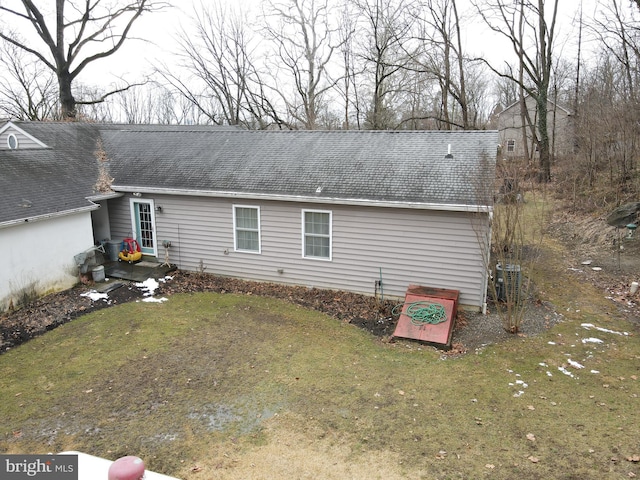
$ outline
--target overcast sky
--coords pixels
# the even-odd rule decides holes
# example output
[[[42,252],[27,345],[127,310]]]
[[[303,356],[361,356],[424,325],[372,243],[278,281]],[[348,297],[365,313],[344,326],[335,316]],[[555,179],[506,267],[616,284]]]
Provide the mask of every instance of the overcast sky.
[[[148,40],[148,42],[130,41],[124,45],[122,51],[114,58],[97,62],[80,79],[83,83],[94,84],[105,84],[113,81],[123,74],[128,80],[132,80],[151,68],[151,64],[156,64],[160,61],[170,61],[170,51],[175,50],[174,40],[181,25],[188,29],[191,22],[189,18],[193,11],[193,5],[200,5],[201,1],[207,4],[213,3],[207,0],[172,0],[173,7],[164,11],[146,15],[140,18],[135,26],[134,35]],[[507,45],[500,44],[500,37],[487,31],[480,21],[466,26],[467,47],[469,54],[482,55],[496,61],[509,50]],[[574,49],[577,34],[573,21],[578,6],[582,3],[586,16],[591,16],[598,3],[604,0],[559,0],[560,12],[559,17],[562,27],[559,32],[557,46],[566,50]],[[257,10],[261,2],[257,0],[221,0],[233,5],[242,5],[242,7]],[[470,0],[458,0],[460,11],[470,9],[472,5]]]
[[[98,86],[104,86],[117,82],[119,76],[130,82],[138,80],[152,70],[152,66],[161,62],[171,63],[171,52],[175,50],[175,39],[181,25],[187,29],[191,23],[189,18],[193,11],[193,5],[212,4],[213,0],[170,0],[172,7],[164,11],[143,15],[134,25],[132,36],[146,39],[146,42],[129,39],[115,56],[97,61],[88,67],[78,79],[83,84]],[[498,36],[487,31],[479,20],[465,26],[465,34],[467,38],[467,53],[476,56],[482,55],[494,62],[511,52],[508,45],[501,44]],[[559,20],[562,26],[558,33],[557,47],[563,49],[565,53],[575,48],[576,30],[572,22],[578,7],[582,2],[586,16],[592,16],[597,4],[610,0],[559,0],[560,9]],[[222,0],[231,5],[258,10],[262,0]],[[468,11],[472,6],[471,0],[458,0],[459,11]],[[4,0],[3,4],[15,4],[17,0]],[[33,32],[20,32],[26,36],[32,36]]]

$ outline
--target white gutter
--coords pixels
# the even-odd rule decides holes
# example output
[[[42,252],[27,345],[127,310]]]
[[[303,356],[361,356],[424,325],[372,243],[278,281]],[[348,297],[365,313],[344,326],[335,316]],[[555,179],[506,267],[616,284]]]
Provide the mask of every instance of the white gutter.
[[[108,193],[103,193],[86,197],[89,201],[95,202],[107,200],[112,199],[119,198],[123,196],[123,193],[114,192],[110,192]]]
[[[85,207],[84,207],[41,215],[32,217],[26,217],[5,222],[0,223],[0,229],[6,228],[27,223],[31,223],[56,218],[67,216],[80,213],[88,212],[99,209],[100,205],[95,204]]]
[[[281,201],[360,206],[419,209],[424,210],[431,210],[484,213],[493,211],[493,207],[488,205],[443,204],[433,203],[391,201],[382,201],[358,199],[351,199],[294,195],[265,194],[223,191],[193,190],[153,187],[136,187],[115,185],[111,188],[120,192],[171,195],[227,198]]]

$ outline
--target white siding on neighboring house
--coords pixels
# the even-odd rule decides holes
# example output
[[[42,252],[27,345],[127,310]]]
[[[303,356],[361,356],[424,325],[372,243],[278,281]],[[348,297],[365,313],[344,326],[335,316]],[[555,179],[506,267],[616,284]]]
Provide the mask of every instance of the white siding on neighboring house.
[[[94,242],[91,221],[91,213],[86,212],[39,221],[27,222],[0,230],[0,249],[3,253],[3,271],[0,277],[0,310],[6,309],[11,300],[17,305],[23,293],[35,293],[39,295],[68,288],[78,282],[73,256],[93,246]]]
[[[155,205],[163,208],[155,215],[158,246],[165,240],[171,241],[170,260],[184,270],[198,270],[201,264],[207,273],[257,280],[374,294],[376,281],[382,276],[384,296],[403,297],[409,284],[461,290],[461,305],[481,308],[486,290],[486,270],[479,242],[480,228],[487,228],[487,214],[437,211],[403,208],[359,207],[339,205],[228,199],[201,197],[153,195]],[[331,260],[302,257],[302,210],[332,212]],[[261,253],[234,251],[233,206],[260,207]],[[119,240],[130,235],[131,226],[128,197],[109,201],[112,238]],[[164,256],[160,246],[158,256]]]

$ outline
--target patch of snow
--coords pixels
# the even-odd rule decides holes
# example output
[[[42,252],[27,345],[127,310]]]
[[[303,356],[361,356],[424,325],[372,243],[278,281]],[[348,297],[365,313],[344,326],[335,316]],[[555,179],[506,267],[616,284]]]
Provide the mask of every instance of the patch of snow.
[[[539,366],[546,367],[548,366],[545,362],[541,362],[540,361]]]
[[[553,376],[551,372],[549,371],[546,372],[547,376],[551,377]]]
[[[591,370],[590,373],[594,374],[598,374],[601,372],[597,370]]]
[[[168,300],[167,298],[163,297],[159,298],[155,297],[147,297],[141,300],[144,302],[155,303],[162,303]]]
[[[606,333],[610,333],[625,336],[629,336],[628,332],[620,332],[600,327],[596,327],[594,324],[588,323],[582,323],[581,326],[587,330],[594,329],[598,331]]]
[[[514,374],[517,379],[513,382],[509,382],[509,387],[513,387],[520,388],[524,389],[528,387],[528,384],[524,382],[524,381],[520,379],[521,375],[522,374],[516,373],[512,370],[509,369],[508,372]],[[517,397],[519,397],[524,394],[524,390],[519,390],[512,396]]]
[[[547,343],[550,345],[556,345],[556,342],[550,341]]]
[[[101,299],[107,302],[108,296],[106,293],[100,293],[95,290],[90,291],[82,294],[79,296],[91,298],[90,299],[94,302]]]
[[[591,337],[589,338],[582,339],[582,343],[584,344],[589,343],[597,343],[601,344],[605,342],[604,341],[600,339]]]
[[[153,278],[149,278],[143,282],[134,284],[134,285],[142,290],[147,290],[144,294],[146,296],[153,296],[155,292],[159,287],[159,283]]]
[[[562,366],[557,369],[562,373],[572,378],[575,378],[574,374],[567,370],[563,367]]]
[[[584,366],[577,362],[570,359],[567,360],[569,364],[570,365],[575,368],[580,369],[585,368]]]

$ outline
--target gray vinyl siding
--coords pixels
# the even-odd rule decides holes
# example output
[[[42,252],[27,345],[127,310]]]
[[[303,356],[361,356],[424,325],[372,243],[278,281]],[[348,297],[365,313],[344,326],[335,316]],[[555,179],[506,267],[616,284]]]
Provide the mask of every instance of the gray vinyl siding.
[[[202,265],[207,273],[257,280],[374,294],[376,281],[382,276],[384,295],[388,297],[403,297],[409,284],[461,290],[461,305],[481,307],[486,287],[486,271],[480,246],[478,225],[486,226],[486,215],[410,209],[324,205],[287,202],[223,199],[203,197],[171,196],[154,196],[155,206],[162,205],[162,212],[156,212],[156,237],[159,246],[158,255],[163,258],[162,240],[172,241],[171,259],[180,269],[194,271]],[[302,251],[302,209],[332,211],[332,261],[303,258]],[[233,251],[233,205],[261,206],[261,254]],[[129,198],[110,200],[109,208],[112,238],[118,239],[131,234]]]
[[[498,118],[499,140],[502,147],[502,155],[506,158],[523,158],[525,151],[523,144],[521,106],[518,101],[500,113]],[[566,110],[548,101],[548,108],[546,113],[549,130],[549,137],[554,155],[565,155],[573,152],[574,138],[573,118]],[[537,123],[538,116],[536,101],[528,95],[525,100],[528,112],[533,122]],[[531,133],[527,127],[527,142],[530,153],[535,150]],[[513,153],[507,150],[507,143],[510,139],[516,142]]]
[[[18,141],[18,149],[24,149],[43,148],[41,145],[28,136],[23,134],[22,133],[11,128],[9,128],[0,134],[0,149],[9,149],[7,141],[10,134],[15,135]]]

